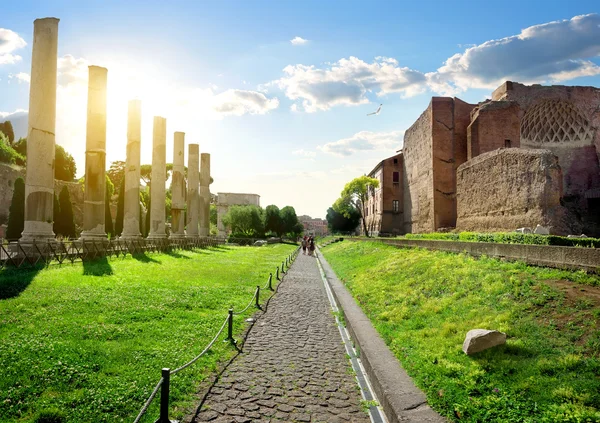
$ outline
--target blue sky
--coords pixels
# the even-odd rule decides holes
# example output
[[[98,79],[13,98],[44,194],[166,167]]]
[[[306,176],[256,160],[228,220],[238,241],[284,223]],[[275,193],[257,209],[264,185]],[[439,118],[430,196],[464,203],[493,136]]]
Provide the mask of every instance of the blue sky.
[[[433,95],[453,95],[473,103],[484,100],[503,79],[532,83],[600,86],[600,22],[598,1],[513,1],[491,2],[455,1],[386,2],[330,1],[210,1],[118,1],[19,1],[3,6],[0,21],[0,115],[9,118],[18,110],[27,110],[33,19],[50,16],[59,17],[59,80],[56,140],[75,156],[80,175],[84,168],[87,65],[107,66],[109,83],[107,162],[125,158],[127,99],[142,98],[143,118],[142,161],[150,163],[152,115],[167,117],[169,158],[173,131],[186,131],[186,142],[199,143],[201,151],[212,153],[213,192],[253,192],[261,195],[261,204],[293,205],[299,213],[322,218],[347,181],[366,172],[401,146],[403,133],[424,110]],[[365,116],[381,103],[385,104],[379,116]]]

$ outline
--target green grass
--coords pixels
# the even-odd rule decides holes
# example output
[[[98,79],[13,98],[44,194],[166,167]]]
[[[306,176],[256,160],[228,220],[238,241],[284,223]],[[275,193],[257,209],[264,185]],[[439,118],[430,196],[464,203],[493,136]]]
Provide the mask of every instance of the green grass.
[[[425,391],[430,405],[451,421],[484,422],[600,422],[600,289],[600,278],[584,273],[532,267],[522,264],[419,249],[400,249],[378,243],[345,241],[325,247],[322,251],[338,275],[343,280],[385,341],[419,387]],[[508,334],[506,345],[466,357],[461,348],[466,332],[475,328],[497,329]]]
[[[50,267],[31,272],[6,270],[0,272],[0,422],[64,421],[77,422],[132,422],[160,377],[162,367],[176,368],[197,355],[213,337],[226,317],[229,305],[240,311],[250,301],[257,285],[265,286],[268,276],[295,247],[291,245],[279,244],[259,248],[224,247],[182,252]],[[196,392],[200,383],[214,372],[219,364],[232,357],[235,351],[222,337],[211,351],[197,362],[171,379],[171,418],[180,418],[197,404]],[[244,329],[244,319],[256,310],[251,307],[244,316],[236,316],[234,330],[239,335]],[[157,418],[158,403],[156,399],[144,421],[151,422]],[[260,299],[263,304],[269,294],[264,292]]]

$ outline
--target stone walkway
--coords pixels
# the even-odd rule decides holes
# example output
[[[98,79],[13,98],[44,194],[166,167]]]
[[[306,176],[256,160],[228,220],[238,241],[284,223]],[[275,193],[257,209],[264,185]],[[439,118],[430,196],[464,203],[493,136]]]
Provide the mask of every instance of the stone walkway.
[[[351,368],[325,292],[315,258],[300,254],[290,269],[278,291],[269,304],[267,312],[261,316],[247,339],[244,350],[226,370],[221,378],[212,389],[195,422],[265,422],[274,421],[297,422],[370,422],[369,416],[361,408],[361,396]]]

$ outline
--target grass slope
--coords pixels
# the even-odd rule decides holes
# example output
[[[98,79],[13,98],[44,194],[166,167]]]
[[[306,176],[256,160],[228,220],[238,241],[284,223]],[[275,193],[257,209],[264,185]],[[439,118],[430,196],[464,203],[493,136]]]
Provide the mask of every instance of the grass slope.
[[[401,249],[376,243],[346,241],[325,247],[322,251],[338,275],[343,280],[385,341],[420,388],[424,390],[432,407],[452,421],[485,422],[600,422],[600,290],[590,285],[600,286],[600,278],[582,273],[532,267],[523,264],[417,249]],[[466,332],[474,328],[496,329],[508,333],[507,344],[469,357],[461,349]]]
[[[226,317],[229,305],[240,311],[250,301],[257,285],[264,286],[268,276],[295,247],[290,245],[279,244],[258,248],[224,247],[81,264],[56,266],[34,272],[3,270],[0,274],[0,422],[32,422],[44,415],[63,415],[62,421],[83,422],[131,422],[160,378],[161,367],[176,368],[197,355],[213,337]],[[230,358],[235,351],[229,344],[218,341],[214,349],[189,368],[171,378],[172,418],[179,418],[196,402],[194,396],[199,383],[213,371],[218,362]],[[154,421],[157,416],[158,400],[154,402],[144,422]],[[235,333],[242,332],[244,316],[235,318]],[[245,315],[255,312],[251,307]]]

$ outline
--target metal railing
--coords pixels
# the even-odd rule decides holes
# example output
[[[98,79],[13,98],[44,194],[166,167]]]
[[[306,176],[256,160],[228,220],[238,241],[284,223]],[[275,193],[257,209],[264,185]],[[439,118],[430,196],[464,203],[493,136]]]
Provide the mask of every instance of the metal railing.
[[[135,419],[133,423],[139,423],[142,418],[146,413],[148,409],[160,390],[160,406],[159,417],[155,423],[171,423],[169,416],[169,403],[171,376],[176,374],[192,365],[212,348],[227,326],[227,335],[226,339],[231,345],[236,346],[237,342],[233,335],[233,321],[234,317],[242,314],[254,305],[257,309],[262,310],[260,303],[261,286],[257,286],[254,292],[252,299],[245,308],[237,312],[230,308],[227,316],[220,328],[212,339],[200,353],[188,362],[173,370],[166,368],[161,368],[161,377]],[[285,268],[289,269],[298,254],[299,249],[296,249],[282,261],[281,270],[285,275]],[[273,275],[271,272],[267,281],[262,290],[275,291],[272,285]],[[276,273],[279,281],[279,272],[280,266],[277,266]]]
[[[10,266],[16,268],[26,267],[31,268],[42,264],[46,266],[52,263],[61,264],[92,260],[104,257],[121,257],[139,255],[154,252],[170,252],[178,250],[189,250],[235,244],[250,241],[252,246],[257,239],[246,239],[206,237],[173,240],[168,238],[151,240],[146,239],[132,240],[123,240],[119,239],[111,240],[49,240],[45,242],[34,242],[30,244],[23,244],[18,241],[10,242],[0,239],[0,269]]]

